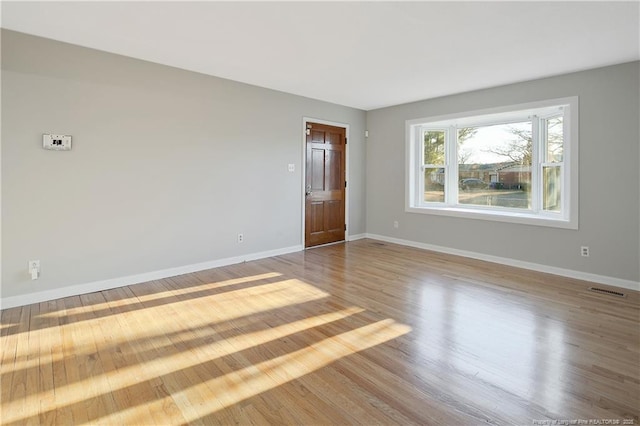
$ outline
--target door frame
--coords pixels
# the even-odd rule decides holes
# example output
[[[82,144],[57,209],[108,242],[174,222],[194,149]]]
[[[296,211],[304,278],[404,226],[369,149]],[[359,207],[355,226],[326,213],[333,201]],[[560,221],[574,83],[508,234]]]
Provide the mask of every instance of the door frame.
[[[301,177],[300,189],[302,210],[301,223],[301,244],[304,249],[308,249],[305,247],[306,215],[306,200],[305,196],[306,170],[306,125],[310,122],[344,128],[347,143],[345,147],[345,179],[347,182],[347,186],[345,189],[345,207],[344,211],[346,228],[344,241],[348,241],[350,233],[349,216],[349,195],[351,187],[349,173],[349,168],[348,163],[349,157],[350,125],[346,123],[337,122],[308,117],[304,116],[303,119],[301,132],[302,136]]]

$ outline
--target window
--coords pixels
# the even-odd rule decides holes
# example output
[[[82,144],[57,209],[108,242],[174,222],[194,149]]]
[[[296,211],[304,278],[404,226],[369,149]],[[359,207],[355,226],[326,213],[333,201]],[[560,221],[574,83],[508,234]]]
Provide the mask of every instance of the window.
[[[577,160],[578,98],[575,97],[455,115],[407,121],[407,211],[421,213],[456,216],[577,229]]]

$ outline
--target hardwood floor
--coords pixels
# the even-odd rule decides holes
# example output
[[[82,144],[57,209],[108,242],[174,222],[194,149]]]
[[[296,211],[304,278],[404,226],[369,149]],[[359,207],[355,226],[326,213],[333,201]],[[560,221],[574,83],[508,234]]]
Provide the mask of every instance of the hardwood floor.
[[[598,424],[638,424],[640,401],[640,296],[629,290],[626,299],[586,291],[591,283],[368,240],[361,240],[142,284],[1,311],[1,424],[333,424],[444,424],[448,425],[495,424],[552,424],[550,420],[583,420]]]

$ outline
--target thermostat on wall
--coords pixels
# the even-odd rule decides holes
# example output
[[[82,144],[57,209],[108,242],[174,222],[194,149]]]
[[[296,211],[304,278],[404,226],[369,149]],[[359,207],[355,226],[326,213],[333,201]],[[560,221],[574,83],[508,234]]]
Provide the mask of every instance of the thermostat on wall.
[[[43,134],[43,148],[49,150],[57,150],[62,151],[71,150],[71,135],[45,134]]]

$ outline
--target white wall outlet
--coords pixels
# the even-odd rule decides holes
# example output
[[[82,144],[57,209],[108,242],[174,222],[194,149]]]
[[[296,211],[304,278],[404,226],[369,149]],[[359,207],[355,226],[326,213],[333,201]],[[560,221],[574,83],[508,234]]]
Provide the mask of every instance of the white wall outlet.
[[[52,150],[65,151],[71,150],[71,135],[47,134],[43,134],[43,148],[48,150]]]
[[[30,260],[28,263],[28,271],[30,275],[32,280],[35,280],[39,278],[40,272],[40,261],[38,260]]]
[[[393,227],[396,229],[400,228],[399,227],[399,223],[398,221],[394,221],[393,223]]]
[[[238,233],[237,238],[237,242],[239,243],[243,243],[244,241],[244,237],[242,233]]]
[[[581,256],[584,257],[589,257],[590,253],[589,252],[589,247],[587,246],[581,246]]]
[[[295,164],[290,163],[289,165],[288,163],[288,171],[291,172],[295,172]]]

